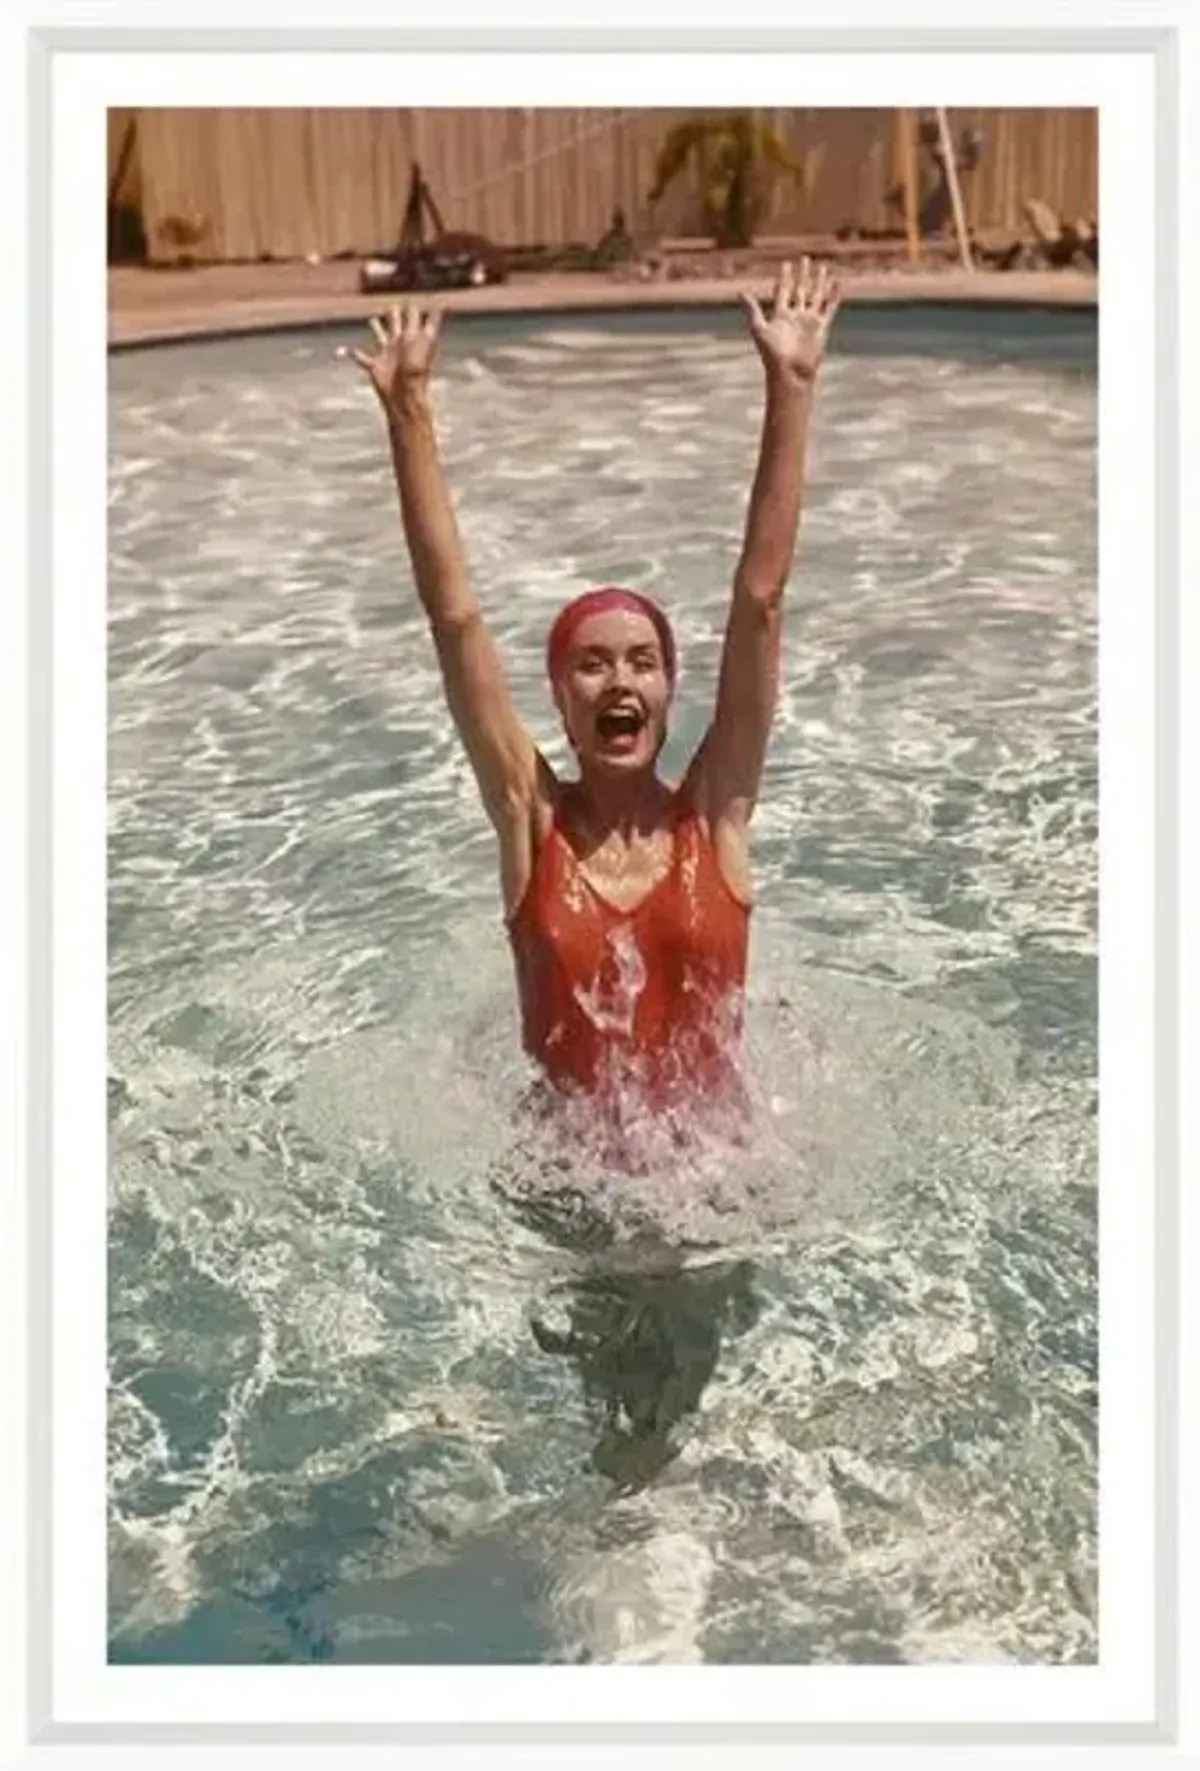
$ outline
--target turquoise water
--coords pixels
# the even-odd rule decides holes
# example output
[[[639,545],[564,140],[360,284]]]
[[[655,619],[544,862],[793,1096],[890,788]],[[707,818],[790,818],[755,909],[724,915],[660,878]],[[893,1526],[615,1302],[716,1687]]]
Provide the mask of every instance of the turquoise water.
[[[326,333],[197,345],[112,358],[109,593],[110,1657],[120,1661],[1086,1661],[1096,1658],[1096,394],[1094,321],[1080,316],[847,313],[823,379],[800,554],[790,592],[783,699],[759,815],[749,1037],[757,1120],[748,1151],[711,1143],[633,1184],[581,1165],[569,1178],[602,1234],[576,1238],[513,1113],[524,1081],[489,831],[441,705],[432,652],[416,611],[375,406]],[[729,316],[450,325],[438,403],[473,574],[531,726],[563,758],[539,662],[551,610],[588,581],[630,580],[662,598],[678,625],[685,669],[667,768],[679,769],[704,725],[757,435],[760,372]]]

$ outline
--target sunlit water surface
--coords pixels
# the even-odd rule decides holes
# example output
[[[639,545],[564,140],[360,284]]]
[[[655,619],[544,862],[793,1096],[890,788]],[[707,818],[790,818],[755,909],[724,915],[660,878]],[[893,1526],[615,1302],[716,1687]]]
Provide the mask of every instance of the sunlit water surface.
[[[449,724],[406,564],[376,406],[326,334],[190,346],[112,359],[110,527],[110,1654],[123,1661],[1088,1660],[1095,1658],[1096,390],[1092,323],[1065,317],[851,314],[822,381],[800,556],[791,586],[782,702],[759,814],[749,1044],[757,1120],[749,1152],[713,1144],[635,1184],[590,1171],[583,1185],[608,1244],[538,1215],[536,1165],[518,1152],[512,1101],[525,1081],[489,831]],[[437,401],[476,588],[504,648],[520,708],[555,758],[564,758],[539,663],[550,612],[589,581],[632,581],[663,599],[678,626],[685,669],[667,765],[678,771],[704,726],[757,436],[760,370],[730,318],[451,325]]]

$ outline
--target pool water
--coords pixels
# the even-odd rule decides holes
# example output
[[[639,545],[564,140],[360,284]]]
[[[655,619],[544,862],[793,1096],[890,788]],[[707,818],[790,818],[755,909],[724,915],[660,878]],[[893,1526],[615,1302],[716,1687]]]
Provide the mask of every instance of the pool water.
[[[568,1221],[514,1115],[525,1081],[491,835],[449,724],[403,549],[379,412],[332,332],[199,344],[112,357],[109,580],[110,1657],[121,1662],[1088,1661],[1096,1659],[1096,389],[1094,320],[1066,315],[869,312],[844,312],[820,389],[800,549],[790,588],[781,708],[758,815],[748,1040],[756,1122],[748,1149],[710,1141],[634,1183],[579,1163],[591,1232]],[[757,439],[761,371],[733,315],[449,323],[437,404],[476,590],[503,646],[520,708],[556,762],[567,760],[540,671],[543,634],[557,604],[590,582],[630,581],[662,599],[677,625],[685,668],[665,766],[677,774],[705,726]]]

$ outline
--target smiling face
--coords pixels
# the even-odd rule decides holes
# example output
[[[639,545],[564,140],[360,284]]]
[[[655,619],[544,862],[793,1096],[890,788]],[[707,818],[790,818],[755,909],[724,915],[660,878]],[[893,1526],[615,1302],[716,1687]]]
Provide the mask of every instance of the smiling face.
[[[659,635],[650,617],[628,609],[611,609],[583,619],[572,635],[564,666],[555,686],[555,698],[568,735],[584,767],[625,774],[652,767],[666,735],[666,719],[672,692]]]

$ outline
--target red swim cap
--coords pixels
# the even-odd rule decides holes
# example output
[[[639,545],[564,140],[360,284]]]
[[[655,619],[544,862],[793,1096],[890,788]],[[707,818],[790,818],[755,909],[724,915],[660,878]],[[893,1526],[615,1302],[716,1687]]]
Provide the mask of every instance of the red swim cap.
[[[670,683],[674,684],[677,668],[677,656],[673,632],[667,616],[651,599],[636,591],[621,587],[605,586],[585,592],[564,606],[555,619],[548,637],[546,658],[547,670],[552,682],[556,681],[562,672],[574,633],[582,622],[591,616],[614,609],[623,609],[645,616],[653,623],[660,641],[666,674]]]

